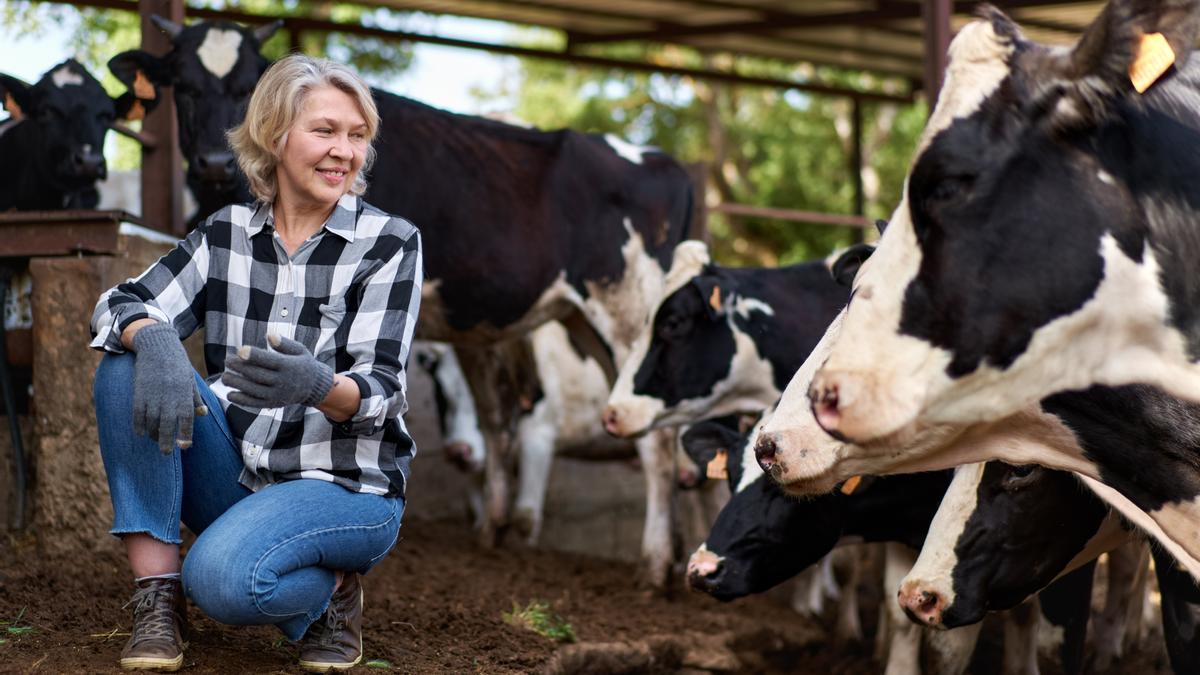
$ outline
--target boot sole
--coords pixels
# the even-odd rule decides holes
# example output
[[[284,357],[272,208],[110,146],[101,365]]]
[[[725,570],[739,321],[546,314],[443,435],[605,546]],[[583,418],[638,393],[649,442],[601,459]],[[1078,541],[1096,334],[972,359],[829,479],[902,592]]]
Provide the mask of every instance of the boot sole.
[[[120,664],[123,670],[157,670],[167,672],[173,672],[177,671],[181,668],[183,660],[183,653],[172,659],[145,657],[134,657],[121,659]]]
[[[300,660],[297,662],[302,668],[310,672],[323,672],[347,670],[356,666],[362,661],[363,648],[362,643],[362,637],[360,631],[359,642],[359,656],[352,662],[323,662]],[[365,593],[360,587],[360,607],[365,609]]]

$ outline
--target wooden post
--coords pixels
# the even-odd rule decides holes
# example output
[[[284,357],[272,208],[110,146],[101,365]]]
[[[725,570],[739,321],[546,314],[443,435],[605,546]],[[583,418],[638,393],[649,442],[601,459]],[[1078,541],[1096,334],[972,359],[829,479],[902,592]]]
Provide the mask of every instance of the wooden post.
[[[853,214],[860,217],[865,215],[865,197],[862,177],[863,165],[862,140],[863,135],[862,114],[862,100],[855,96],[852,100],[852,109],[851,118],[852,124],[849,162],[853,189]],[[855,228],[853,237],[856,243],[863,243],[866,233],[863,228]]]
[[[152,150],[143,146],[141,175],[142,197],[142,220],[148,226],[181,237],[186,234],[182,208],[184,177],[172,87],[160,89],[161,101],[143,122],[143,130],[156,139],[156,145]],[[170,39],[151,23],[150,16],[157,15],[180,24],[184,21],[184,0],[139,0],[138,6],[141,19],[142,49],[154,55],[163,55],[171,49]]]
[[[922,5],[923,33],[925,38],[925,61],[923,90],[930,110],[934,108],[941,88],[947,63],[947,53],[951,36],[951,21],[952,7],[951,0],[923,0]]]

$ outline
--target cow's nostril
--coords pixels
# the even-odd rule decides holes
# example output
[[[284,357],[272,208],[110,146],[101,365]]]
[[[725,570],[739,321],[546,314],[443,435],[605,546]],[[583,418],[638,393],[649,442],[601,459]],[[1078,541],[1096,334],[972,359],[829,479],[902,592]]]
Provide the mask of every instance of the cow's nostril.
[[[620,415],[616,408],[609,406],[604,410],[602,418],[604,429],[610,434],[616,435],[619,430]]]
[[[776,440],[772,434],[763,434],[755,445],[755,457],[759,464],[764,470],[768,470],[775,462],[778,448]]]

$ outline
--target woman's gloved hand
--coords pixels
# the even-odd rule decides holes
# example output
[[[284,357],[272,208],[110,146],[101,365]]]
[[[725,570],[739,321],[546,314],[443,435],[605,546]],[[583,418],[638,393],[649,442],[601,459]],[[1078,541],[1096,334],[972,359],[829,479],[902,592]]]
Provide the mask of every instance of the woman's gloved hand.
[[[160,322],[144,326],[135,333],[132,342],[136,354],[133,394],[133,426],[135,434],[148,437],[157,442],[163,454],[170,454],[176,444],[182,449],[189,448],[192,444],[194,414],[205,414],[206,411],[195,382],[193,369],[175,328],[169,324]]]
[[[267,339],[270,349],[245,346],[239,348],[237,356],[226,361],[226,369],[220,380],[234,390],[229,396],[230,401],[247,407],[270,408],[294,404],[315,406],[325,399],[333,385],[334,374],[333,369],[317,360],[304,345],[294,340],[268,334]]]

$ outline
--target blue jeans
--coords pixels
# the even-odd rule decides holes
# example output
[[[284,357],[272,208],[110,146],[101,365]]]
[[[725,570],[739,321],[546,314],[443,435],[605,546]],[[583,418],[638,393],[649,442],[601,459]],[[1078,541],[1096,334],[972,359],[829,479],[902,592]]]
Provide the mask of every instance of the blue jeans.
[[[180,544],[180,520],[198,536],[185,559],[182,571],[185,593],[207,615],[223,623],[239,625],[275,624],[289,639],[296,640],[324,613],[336,584],[335,570],[366,572],[388,553],[397,540],[405,500],[352,492],[330,482],[312,479],[285,481],[253,493],[238,482],[243,462],[218,400],[198,374],[195,379],[210,414],[195,418],[192,448],[163,456],[155,442],[132,431],[132,406],[135,354],[106,354],[96,372],[94,392],[100,444],[114,508],[113,534],[145,533],[162,542]]]

